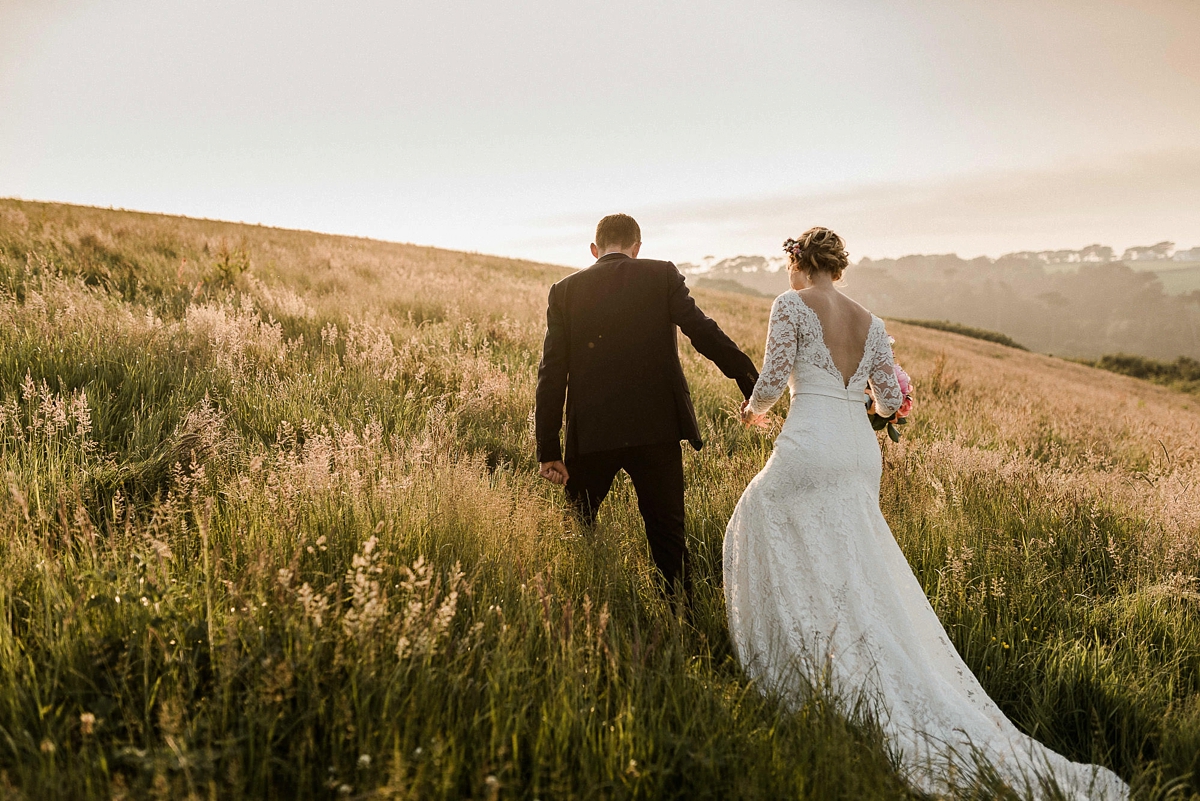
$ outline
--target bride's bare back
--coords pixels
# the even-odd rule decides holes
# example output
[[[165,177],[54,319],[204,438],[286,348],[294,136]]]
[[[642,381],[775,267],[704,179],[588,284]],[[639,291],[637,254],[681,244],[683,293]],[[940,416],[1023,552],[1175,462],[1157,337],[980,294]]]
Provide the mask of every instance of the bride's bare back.
[[[799,296],[813,311],[821,323],[823,338],[835,365],[841,374],[844,383],[848,383],[858,368],[863,357],[871,323],[871,314],[866,309],[837,290],[831,282],[823,286],[818,284],[798,291]]]

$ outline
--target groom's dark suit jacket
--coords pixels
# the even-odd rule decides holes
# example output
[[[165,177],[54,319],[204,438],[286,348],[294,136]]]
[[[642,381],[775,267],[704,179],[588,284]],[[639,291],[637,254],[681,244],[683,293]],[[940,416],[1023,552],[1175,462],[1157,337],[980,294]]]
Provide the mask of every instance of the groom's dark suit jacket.
[[[537,386],[535,420],[538,460],[542,462],[563,459],[559,437],[566,400],[566,458],[598,451],[685,440],[698,450],[702,445],[698,425],[678,353],[676,335],[677,325],[700,353],[712,360],[727,377],[736,380],[744,396],[748,398],[759,375],[753,363],[718,326],[696,306],[678,269],[670,262],[630,258],[620,253],[605,255],[591,267],[571,275],[550,287],[547,315],[547,330]]]

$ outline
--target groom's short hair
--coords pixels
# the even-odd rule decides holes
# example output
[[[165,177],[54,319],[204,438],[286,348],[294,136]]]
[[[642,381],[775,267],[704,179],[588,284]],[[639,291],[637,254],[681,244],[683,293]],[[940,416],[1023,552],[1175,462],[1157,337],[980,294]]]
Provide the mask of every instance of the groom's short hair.
[[[601,251],[613,244],[625,249],[641,242],[640,228],[635,220],[629,215],[619,213],[604,217],[597,225],[594,243]]]

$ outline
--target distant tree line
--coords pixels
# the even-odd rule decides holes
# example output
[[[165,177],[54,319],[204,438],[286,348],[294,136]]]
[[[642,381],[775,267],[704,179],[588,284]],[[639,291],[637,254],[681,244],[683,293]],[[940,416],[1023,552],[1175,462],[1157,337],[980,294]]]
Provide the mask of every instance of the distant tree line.
[[[1187,357],[1180,357],[1170,363],[1124,353],[1106,355],[1096,360],[1080,360],[1092,366],[1133,377],[1151,381],[1185,391],[1200,392],[1200,361]]]
[[[949,332],[1022,350],[1029,350],[1027,348],[1006,335],[997,332],[943,320],[925,320],[897,318],[898,322],[931,329]]]

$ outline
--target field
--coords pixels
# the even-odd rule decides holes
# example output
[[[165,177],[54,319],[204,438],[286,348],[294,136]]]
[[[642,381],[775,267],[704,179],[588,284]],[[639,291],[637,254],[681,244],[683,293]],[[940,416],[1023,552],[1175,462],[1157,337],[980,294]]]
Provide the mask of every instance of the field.
[[[687,455],[688,531],[698,573],[694,627],[679,622],[657,594],[630,486],[618,484],[594,531],[580,531],[565,513],[560,491],[535,477],[531,415],[547,288],[565,269],[484,256],[219,222],[0,200],[0,614],[0,798],[429,798],[850,799],[907,797],[867,707],[820,694],[792,715],[748,683],[729,652],[719,562],[724,525],[742,489],[770,454],[770,437],[736,423],[737,390],[684,343],[682,351],[707,446]],[[1073,758],[1112,765],[1143,799],[1200,797],[1200,414],[1195,397],[1123,376],[938,330],[893,324],[898,359],[915,378],[919,404],[899,446],[886,441],[882,506],[904,551],[967,663],[1018,726]],[[699,302],[756,360],[761,359],[769,300],[698,289]],[[1023,797],[984,783],[961,789],[961,798]]]
[[[1021,350],[1029,350],[1022,345],[1006,335],[997,332],[976,328],[945,320],[918,320],[889,318],[909,326],[917,326],[930,329],[944,331],[968,337],[1000,344],[1010,348]]]
[[[1127,354],[1111,354],[1094,361],[1079,360],[1081,363],[1118,373],[1151,381],[1176,390],[1200,395],[1200,362],[1186,357],[1181,357],[1172,362],[1164,362]]]

